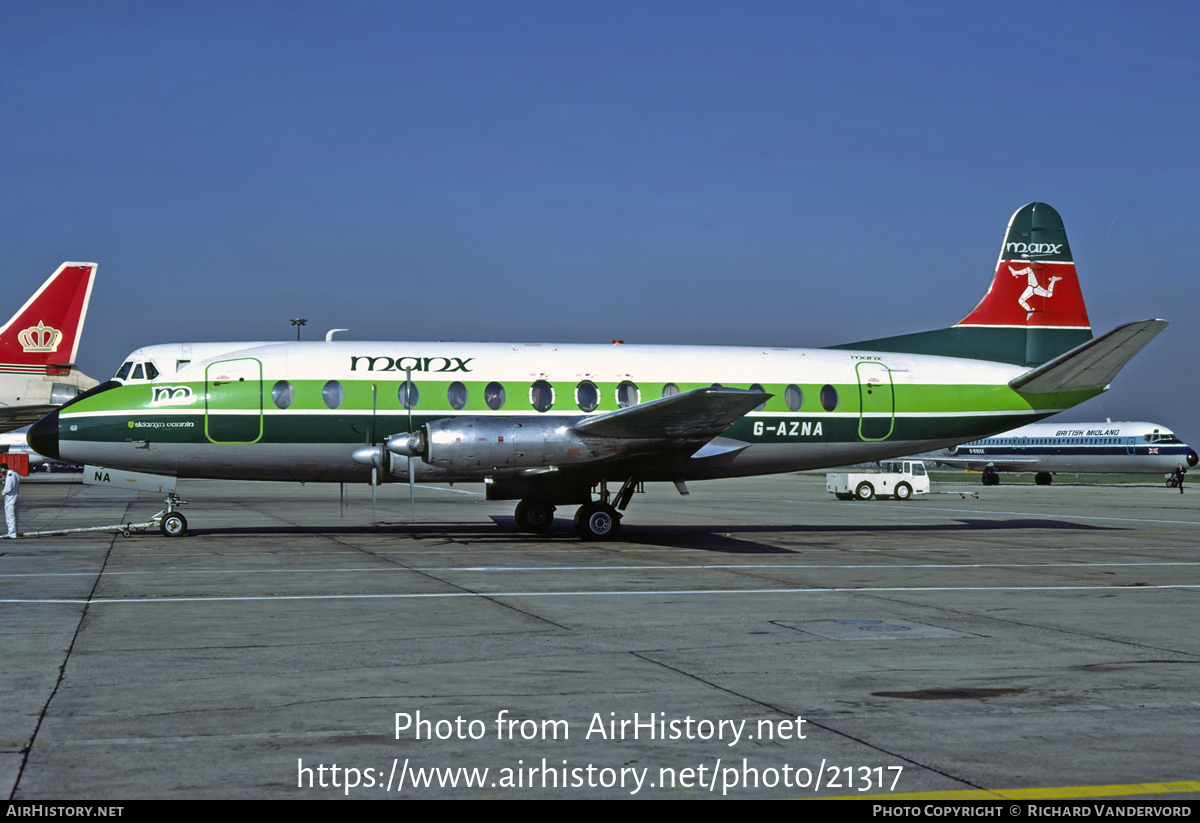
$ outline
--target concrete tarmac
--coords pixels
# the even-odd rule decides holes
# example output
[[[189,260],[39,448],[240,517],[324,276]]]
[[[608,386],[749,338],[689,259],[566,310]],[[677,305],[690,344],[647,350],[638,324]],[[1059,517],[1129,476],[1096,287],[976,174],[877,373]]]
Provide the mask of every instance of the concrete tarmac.
[[[354,487],[342,512],[337,486],[183,481],[190,532],[184,537],[95,533],[0,542],[0,787],[13,800],[123,800],[143,798],[523,798],[826,797],[970,791],[1175,799],[1200,798],[1196,753],[1200,712],[1200,490],[1182,495],[1160,486],[934,484],[937,491],[978,491],[978,500],[942,493],[909,501],[839,502],[825,492],[821,474],[695,483],[686,499],[667,484],[635,496],[616,543],[580,543],[564,508],[548,538],[517,533],[510,503],[486,503],[478,486],[417,488],[417,524],[409,525],[407,487],[382,488],[375,526],[367,487]],[[145,519],[162,506],[155,496],[79,485],[78,475],[42,475],[22,484],[22,529],[66,528]]]

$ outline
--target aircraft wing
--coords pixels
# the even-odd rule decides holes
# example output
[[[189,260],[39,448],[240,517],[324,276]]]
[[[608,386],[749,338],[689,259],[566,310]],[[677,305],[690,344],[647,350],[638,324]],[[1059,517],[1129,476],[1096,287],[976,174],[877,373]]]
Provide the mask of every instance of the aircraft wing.
[[[1011,380],[1008,386],[1021,393],[1047,393],[1080,390],[1102,390],[1108,385],[1124,365],[1168,325],[1167,320],[1155,319],[1124,324],[1101,336],[1088,341],[1041,365]]]
[[[747,413],[771,397],[770,393],[723,387],[705,387],[583,419],[574,425],[574,430],[582,435],[617,438],[668,439],[690,442],[711,440]]]
[[[0,406],[0,433],[11,431],[35,423],[45,415],[59,407],[55,405],[24,405],[20,406]]]

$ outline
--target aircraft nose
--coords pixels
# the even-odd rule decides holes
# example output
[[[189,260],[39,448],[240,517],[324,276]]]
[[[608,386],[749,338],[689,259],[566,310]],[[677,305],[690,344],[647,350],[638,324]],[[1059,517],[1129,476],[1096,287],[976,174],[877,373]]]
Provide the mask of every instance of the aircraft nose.
[[[1195,450],[1189,449],[1186,454],[1186,462],[1189,467],[1195,467],[1200,460],[1200,457]]]
[[[46,415],[31,426],[27,434],[27,442],[34,451],[50,459],[59,459],[59,411],[55,410]]]

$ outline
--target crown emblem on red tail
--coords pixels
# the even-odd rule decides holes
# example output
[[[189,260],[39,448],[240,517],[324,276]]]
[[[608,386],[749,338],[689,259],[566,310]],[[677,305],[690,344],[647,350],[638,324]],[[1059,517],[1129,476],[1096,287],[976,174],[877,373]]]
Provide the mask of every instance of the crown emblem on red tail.
[[[47,326],[40,320],[36,327],[30,327],[19,332],[18,337],[24,352],[55,352],[63,334],[60,330]]]

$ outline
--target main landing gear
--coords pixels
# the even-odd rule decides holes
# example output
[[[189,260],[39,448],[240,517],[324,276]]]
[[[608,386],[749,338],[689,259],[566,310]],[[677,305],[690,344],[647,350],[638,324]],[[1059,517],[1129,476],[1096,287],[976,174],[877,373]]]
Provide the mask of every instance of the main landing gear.
[[[580,506],[575,515],[573,522],[576,533],[583,540],[606,541],[615,539],[619,532],[622,516],[634,493],[639,490],[639,484],[634,477],[630,477],[623,484],[610,503],[610,494],[605,480],[599,482],[599,499],[590,501]],[[555,506],[545,501],[527,497],[516,506],[515,516],[518,527],[523,531],[535,534],[548,534],[553,527]]]
[[[982,485],[987,486],[994,486],[999,485],[1000,481],[999,475],[992,466],[988,466],[983,469],[981,480]]]
[[[535,534],[544,534],[549,532],[553,525],[553,518],[556,507],[543,501],[530,499],[526,499],[519,502],[515,512],[515,517],[518,527],[523,531]]]

